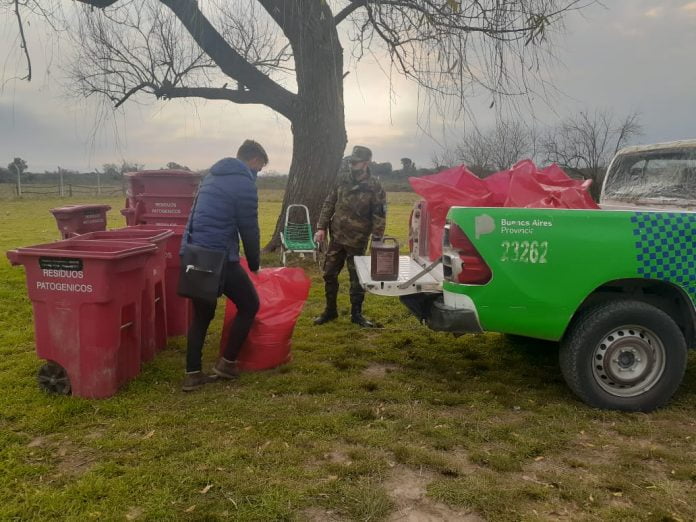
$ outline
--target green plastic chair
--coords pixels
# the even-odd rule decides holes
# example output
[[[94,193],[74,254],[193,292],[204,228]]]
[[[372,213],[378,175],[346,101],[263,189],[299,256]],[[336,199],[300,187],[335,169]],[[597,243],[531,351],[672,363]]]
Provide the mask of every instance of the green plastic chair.
[[[313,233],[309,215],[309,210],[305,205],[297,204],[290,204],[286,210],[284,227],[280,234],[281,242],[281,259],[284,267],[286,264],[288,254],[296,253],[303,257],[307,254],[312,254],[314,261],[317,261],[317,245],[313,238]],[[290,221],[290,216],[292,208],[302,209],[304,212],[304,222],[294,222]]]

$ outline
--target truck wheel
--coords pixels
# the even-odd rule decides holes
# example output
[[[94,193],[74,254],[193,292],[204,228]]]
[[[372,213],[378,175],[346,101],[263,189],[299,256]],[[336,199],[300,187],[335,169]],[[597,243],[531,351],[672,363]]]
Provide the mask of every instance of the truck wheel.
[[[69,395],[71,392],[71,384],[66,370],[61,366],[53,362],[48,362],[40,368],[37,376],[37,380],[40,388],[47,393],[63,395]]]
[[[616,300],[596,306],[584,314],[571,327],[562,342],[559,357],[561,370],[570,389],[586,403],[593,407],[631,411],[651,411],[667,403],[681,383],[686,368],[687,350],[683,334],[672,318],[660,309],[644,302],[627,300]]]

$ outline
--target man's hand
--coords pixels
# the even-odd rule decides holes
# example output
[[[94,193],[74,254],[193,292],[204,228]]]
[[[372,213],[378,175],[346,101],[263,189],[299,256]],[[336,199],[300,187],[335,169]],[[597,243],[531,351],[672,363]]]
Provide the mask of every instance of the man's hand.
[[[325,230],[321,229],[317,230],[314,236],[314,242],[317,243],[322,243],[325,239],[326,234]]]

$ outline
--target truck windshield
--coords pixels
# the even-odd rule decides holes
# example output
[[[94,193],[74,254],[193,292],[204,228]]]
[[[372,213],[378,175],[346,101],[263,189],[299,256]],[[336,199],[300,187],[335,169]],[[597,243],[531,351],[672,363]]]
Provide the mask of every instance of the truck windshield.
[[[606,182],[603,198],[623,200],[650,199],[660,199],[664,198],[690,200],[696,200],[696,148],[684,148],[682,149],[656,150],[624,154],[617,157],[613,163]]]

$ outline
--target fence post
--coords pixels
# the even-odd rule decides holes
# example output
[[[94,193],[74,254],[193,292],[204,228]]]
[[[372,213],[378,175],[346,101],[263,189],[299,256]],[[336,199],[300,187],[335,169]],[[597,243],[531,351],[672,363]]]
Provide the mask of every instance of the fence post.
[[[73,196],[72,185],[73,184],[70,184],[68,185],[69,189],[69,196],[71,197]]]

